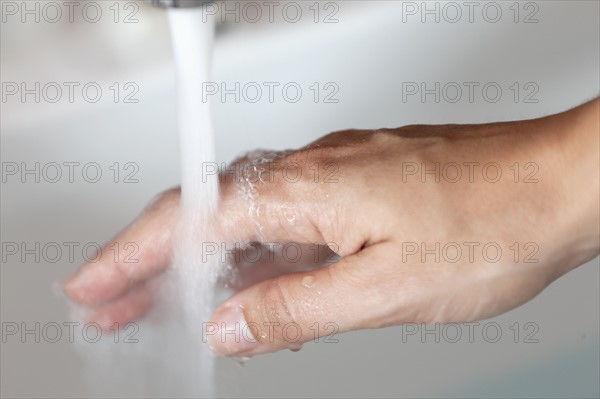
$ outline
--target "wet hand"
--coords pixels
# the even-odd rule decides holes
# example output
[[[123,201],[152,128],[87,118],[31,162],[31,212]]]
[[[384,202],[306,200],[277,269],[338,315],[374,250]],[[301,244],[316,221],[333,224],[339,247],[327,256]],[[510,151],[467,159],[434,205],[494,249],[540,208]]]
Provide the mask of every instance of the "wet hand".
[[[239,172],[223,175],[217,221],[221,237],[228,242],[301,243],[305,247],[325,249],[324,256],[301,264],[268,260],[247,268],[238,292],[218,307],[211,319],[218,331],[207,336],[212,349],[220,355],[250,356],[287,348],[295,349],[301,343],[334,333],[408,323],[465,322],[492,317],[527,302],[558,277],[599,254],[598,211],[598,106],[598,100],[566,113],[531,121],[481,125],[412,126],[391,130],[349,131],[330,134],[302,149],[273,156],[250,157],[237,163]],[[151,305],[151,294],[144,283],[165,270],[170,261],[179,207],[179,192],[176,188],[160,196],[127,228],[107,244],[129,242],[139,243],[138,263],[127,264],[107,250],[97,262],[83,266],[65,285],[65,291],[75,302],[95,308],[91,318],[106,326],[133,320],[143,315]],[[219,334],[218,329],[237,324],[247,332],[242,339]],[[316,269],[334,251],[340,259]]]

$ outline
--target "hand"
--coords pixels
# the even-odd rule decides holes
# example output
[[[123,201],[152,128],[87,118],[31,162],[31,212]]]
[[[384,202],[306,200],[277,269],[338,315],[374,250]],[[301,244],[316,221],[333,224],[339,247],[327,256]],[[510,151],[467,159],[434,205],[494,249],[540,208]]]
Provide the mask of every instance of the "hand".
[[[315,270],[286,274],[253,284],[235,294],[217,309],[211,319],[216,325],[237,323],[247,326],[256,339],[223,340],[219,334],[208,337],[214,351],[222,355],[247,356],[284,349],[332,332],[391,326],[402,323],[465,322],[492,317],[527,302],[558,277],[599,254],[599,100],[564,113],[532,121],[478,125],[410,126],[394,130],[350,131],[331,134],[298,151],[287,153],[269,162],[253,162],[264,172],[262,181],[247,187],[245,180],[229,174],[222,182],[218,221],[226,241],[246,243],[254,241],[328,246],[341,257],[337,262]],[[151,204],[140,217],[109,243],[135,242],[139,244],[138,263],[132,266],[103,255],[99,262],[83,266],[65,285],[66,293],[76,302],[97,308],[92,318],[107,326],[115,322],[123,323],[139,317],[149,308],[151,295],[143,283],[165,269],[169,263],[178,213],[179,190],[168,191]],[[297,322],[298,342],[292,342],[283,326]],[[239,195],[240,189],[253,190],[253,204]]]

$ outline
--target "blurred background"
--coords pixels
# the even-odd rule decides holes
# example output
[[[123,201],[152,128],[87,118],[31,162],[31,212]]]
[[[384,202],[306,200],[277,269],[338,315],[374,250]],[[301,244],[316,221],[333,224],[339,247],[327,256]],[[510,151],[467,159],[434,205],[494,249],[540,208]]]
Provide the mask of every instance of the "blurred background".
[[[166,13],[142,1],[76,1],[71,3],[38,1],[1,1],[1,144],[2,168],[1,219],[2,262],[1,271],[1,397],[137,397],[151,395],[140,386],[119,391],[109,378],[86,385],[82,360],[65,337],[54,343],[46,336],[10,334],[11,328],[69,322],[68,305],[56,287],[91,251],[130,221],[155,194],[180,182],[173,62]],[[239,101],[233,95],[213,96],[218,161],[226,162],[243,152],[257,148],[282,149],[299,147],[331,131],[352,128],[398,127],[410,123],[474,123],[533,118],[563,111],[599,95],[599,1],[477,2],[325,1],[276,2],[271,16],[266,2],[229,2],[219,7],[212,80],[230,89],[240,82]],[[253,359],[242,367],[227,358],[217,360],[217,395],[224,397],[549,397],[600,397],[600,278],[598,258],[558,280],[534,300],[507,314],[479,323],[471,338],[465,335],[456,341],[443,334],[413,334],[400,327],[337,335],[338,343],[309,343],[298,353],[287,351]],[[260,100],[242,89],[252,81],[265,89]],[[288,84],[302,91],[292,102],[282,88]],[[501,331],[501,337],[481,333],[487,322]],[[278,83],[270,100],[266,82]],[[66,243],[77,243],[71,257]]]

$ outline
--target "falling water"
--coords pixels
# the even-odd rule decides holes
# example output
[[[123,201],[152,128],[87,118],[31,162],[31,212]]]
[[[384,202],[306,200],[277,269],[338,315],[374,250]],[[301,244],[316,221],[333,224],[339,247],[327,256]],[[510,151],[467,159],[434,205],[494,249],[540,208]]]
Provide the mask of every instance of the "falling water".
[[[223,267],[217,258],[203,259],[201,242],[216,240],[210,221],[218,201],[218,177],[214,175],[203,176],[203,166],[215,162],[214,137],[209,104],[202,101],[202,83],[208,81],[214,35],[214,20],[198,6],[193,8],[169,9],[168,14],[176,66],[178,123],[182,166],[180,223],[177,230],[172,264],[167,273],[150,283],[155,297],[153,311],[142,321],[135,322],[135,343],[122,343],[124,336],[131,331],[123,331],[116,346],[109,334],[93,345],[84,343],[79,348],[85,360],[87,385],[95,396],[176,397],[214,397],[214,360],[202,338],[202,326],[210,316],[214,302],[215,285]]]
[[[203,83],[209,81],[214,30],[214,20],[199,7],[169,10],[169,18],[175,58],[178,99],[178,124],[180,139],[182,174],[181,216],[171,275],[174,279],[181,306],[182,326],[189,344],[186,350],[190,369],[188,375],[190,387],[189,394],[208,395],[212,393],[214,361],[202,341],[202,323],[209,319],[214,299],[214,289],[221,267],[218,258],[203,258],[201,243],[214,238],[210,222],[217,206],[218,196],[218,176],[211,174],[207,176],[204,172],[208,164],[216,164],[214,145],[214,136],[209,102],[203,101],[202,92]]]

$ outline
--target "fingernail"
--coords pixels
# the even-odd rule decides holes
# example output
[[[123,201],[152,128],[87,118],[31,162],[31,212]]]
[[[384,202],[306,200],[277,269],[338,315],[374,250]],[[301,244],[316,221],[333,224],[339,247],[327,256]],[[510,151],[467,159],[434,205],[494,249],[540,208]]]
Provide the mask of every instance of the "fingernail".
[[[254,334],[246,321],[242,306],[222,305],[213,315],[211,321],[218,326],[215,332],[207,337],[208,348],[217,356],[238,356],[241,354],[253,354],[260,346]]]

